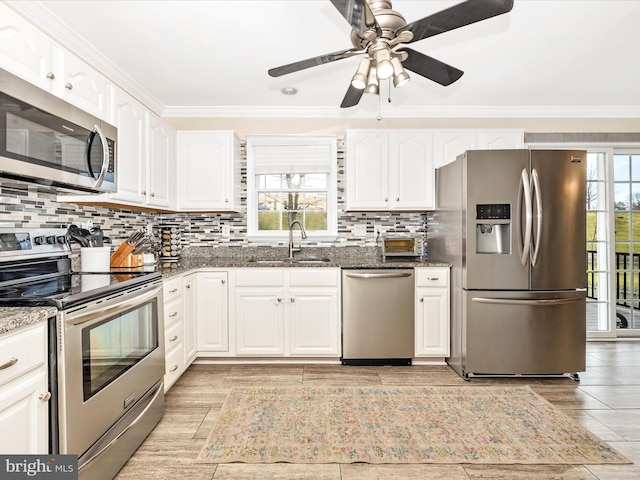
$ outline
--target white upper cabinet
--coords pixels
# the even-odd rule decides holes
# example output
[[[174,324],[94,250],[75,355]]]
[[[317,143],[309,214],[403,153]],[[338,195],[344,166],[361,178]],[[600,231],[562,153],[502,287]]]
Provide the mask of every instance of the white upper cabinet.
[[[438,131],[435,136],[435,167],[438,168],[454,161],[458,155],[463,154],[466,150],[483,149],[515,149],[524,148],[524,130],[518,130],[501,129],[489,130],[483,130],[470,129],[466,130],[446,130]]]
[[[86,63],[54,42],[46,35],[6,6],[0,5],[0,61],[1,67],[102,119],[106,119],[108,84],[107,79]]]
[[[145,204],[153,207],[173,208],[175,204],[176,152],[176,131],[153,114],[146,112],[147,124],[146,162],[147,180],[145,193]]]
[[[53,64],[54,56],[53,51],[53,45],[50,39],[40,31],[6,6],[0,4],[0,54],[0,66],[18,76],[46,90],[50,90],[57,66]]]
[[[434,175],[432,156],[433,148],[432,133],[420,130],[410,131],[401,130],[393,131],[375,130],[377,131],[348,131],[346,135],[346,184],[347,210],[425,210],[433,207]]]
[[[145,203],[146,167],[146,144],[145,109],[141,104],[121,90],[114,87],[112,97],[111,113],[109,119],[118,129],[117,148],[117,192],[111,195],[112,200],[141,204]]]
[[[233,131],[179,131],[178,136],[178,209],[184,211],[238,211],[240,204],[240,144],[239,140]]]

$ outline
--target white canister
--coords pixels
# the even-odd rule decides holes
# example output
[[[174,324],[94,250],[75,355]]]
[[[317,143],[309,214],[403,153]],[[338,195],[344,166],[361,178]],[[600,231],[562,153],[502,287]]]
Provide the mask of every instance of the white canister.
[[[81,272],[110,272],[110,246],[104,247],[80,247],[81,263]]]

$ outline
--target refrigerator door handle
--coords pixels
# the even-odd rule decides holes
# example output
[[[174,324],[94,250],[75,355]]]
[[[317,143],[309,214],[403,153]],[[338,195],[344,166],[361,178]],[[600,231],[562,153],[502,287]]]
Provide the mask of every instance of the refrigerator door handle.
[[[531,240],[532,220],[531,195],[530,179],[529,179],[527,169],[523,169],[521,175],[518,194],[517,215],[517,228],[519,243],[521,264],[526,267],[530,251]],[[525,217],[525,231],[523,236],[522,229],[522,224],[521,220],[523,199],[524,199]]]
[[[500,298],[478,297],[473,297],[472,301],[477,303],[507,305],[523,305],[544,306],[548,306],[566,304],[582,301],[582,297],[553,299],[516,299]]]
[[[533,253],[531,263],[532,267],[536,266],[540,250],[540,246],[542,235],[542,219],[543,211],[540,184],[538,173],[536,169],[533,169],[531,174],[532,190],[535,194],[537,229],[535,237],[535,242],[532,242]]]

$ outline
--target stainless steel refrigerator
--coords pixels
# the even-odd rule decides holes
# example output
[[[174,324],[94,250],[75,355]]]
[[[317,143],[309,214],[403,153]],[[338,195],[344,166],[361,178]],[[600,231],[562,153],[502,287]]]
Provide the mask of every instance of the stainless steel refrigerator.
[[[586,315],[586,151],[558,150],[473,150],[461,155],[452,163],[437,170],[437,207],[428,229],[428,251],[431,258],[452,262],[451,353],[447,361],[465,380],[475,375],[551,375],[568,374],[578,379],[577,372],[585,371]]]

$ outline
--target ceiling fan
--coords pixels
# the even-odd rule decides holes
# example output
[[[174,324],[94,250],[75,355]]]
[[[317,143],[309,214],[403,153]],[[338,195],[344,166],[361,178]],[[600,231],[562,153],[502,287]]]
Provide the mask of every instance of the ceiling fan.
[[[414,42],[509,12],[513,6],[513,0],[469,0],[413,22],[407,24],[403,16],[392,9],[391,0],[329,0],[352,27],[351,38],[354,47],[296,62],[267,70],[270,76],[277,77],[305,69],[362,54],[366,55],[361,61],[341,104],[341,109],[357,105],[364,92],[378,94],[380,81],[392,78],[395,88],[399,87],[407,83],[410,79],[405,70],[409,70],[444,86],[452,84],[462,76],[462,71],[443,62],[402,45]]]

